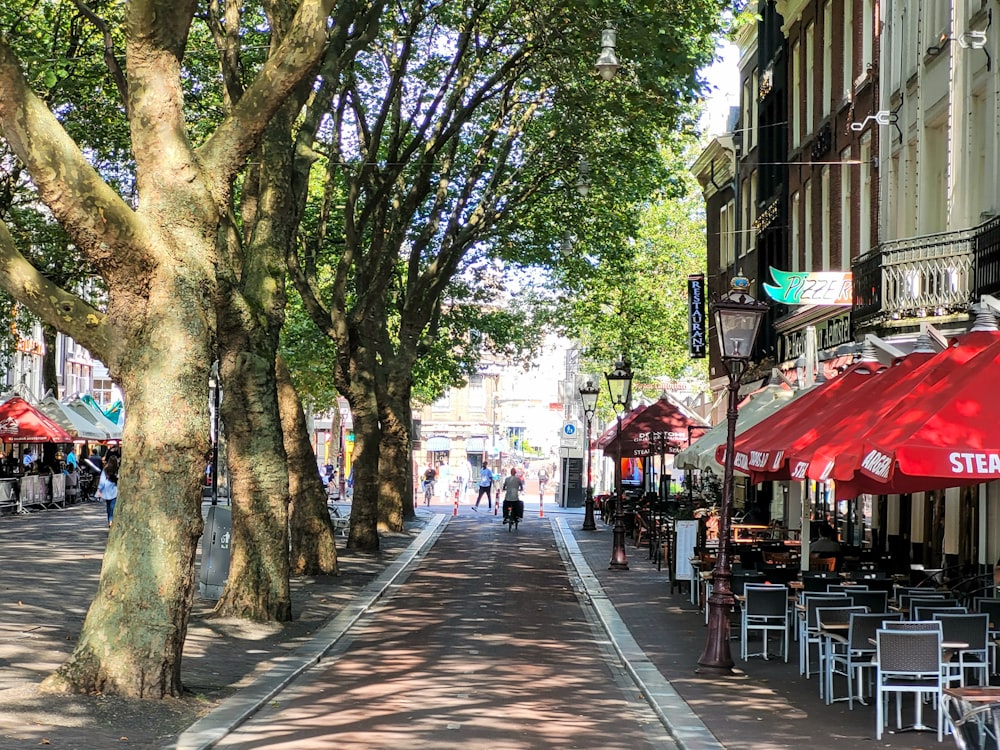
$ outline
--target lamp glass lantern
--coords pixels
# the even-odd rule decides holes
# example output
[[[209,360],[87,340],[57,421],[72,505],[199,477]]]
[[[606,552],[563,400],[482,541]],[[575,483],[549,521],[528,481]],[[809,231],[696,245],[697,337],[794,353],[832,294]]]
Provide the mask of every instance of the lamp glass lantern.
[[[756,340],[761,323],[768,309],[767,303],[756,300],[749,293],[749,280],[741,274],[732,279],[730,292],[716,301],[713,306],[720,350],[723,360],[745,361],[750,359],[753,345]]]
[[[592,418],[596,410],[596,405],[600,390],[592,381],[588,380],[585,385],[579,387],[579,392],[583,408],[585,415],[588,420]]]
[[[613,370],[605,375],[612,404],[616,411],[626,408],[631,401],[631,388],[633,375],[630,366],[620,359]]]
[[[617,34],[610,21],[603,30],[601,36],[601,51],[595,65],[602,79],[606,81],[612,80],[615,76],[620,66],[619,61],[616,55],[616,38]]]

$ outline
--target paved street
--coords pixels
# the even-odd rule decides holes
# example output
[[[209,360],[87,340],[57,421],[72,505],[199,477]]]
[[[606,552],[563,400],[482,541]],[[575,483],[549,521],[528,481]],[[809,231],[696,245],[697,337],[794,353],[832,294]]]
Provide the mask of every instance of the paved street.
[[[213,746],[232,748],[420,747],[427,748],[683,748],[687,750],[774,750],[817,745],[838,750],[867,746],[911,749],[937,746],[934,734],[887,734],[876,744],[872,706],[822,705],[815,681],[798,676],[796,645],[789,660],[736,659],[742,674],[724,679],[696,673],[696,663],[705,641],[704,619],[683,592],[670,593],[665,572],[657,572],[645,551],[628,542],[629,572],[608,571],[612,531],[599,521],[597,532],[581,532],[582,510],[562,510],[547,502],[543,519],[530,503],[520,529],[510,534],[491,513],[444,505],[419,510],[420,521],[406,534],[386,537],[380,556],[342,555],[343,577],[296,580],[294,587],[296,621],[280,627],[207,619],[211,603],[198,600],[185,652],[184,678],[191,700],[135,704],[110,697],[42,696],[33,687],[68,655],[96,584],[106,531],[97,504],[0,520],[0,750],[48,745],[63,750],[102,750],[113,745],[152,750],[196,750]]]

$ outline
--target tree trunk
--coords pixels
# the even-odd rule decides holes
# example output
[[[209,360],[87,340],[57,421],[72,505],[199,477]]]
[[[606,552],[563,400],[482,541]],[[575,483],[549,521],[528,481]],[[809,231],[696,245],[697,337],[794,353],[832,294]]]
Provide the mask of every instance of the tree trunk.
[[[42,393],[52,392],[53,396],[58,399],[63,395],[59,393],[56,357],[56,348],[57,332],[55,328],[43,323],[42,327],[44,350],[42,361]]]
[[[356,381],[346,394],[353,415],[355,440],[352,457],[353,493],[350,530],[347,545],[349,549],[360,551],[377,551],[379,547],[378,522],[379,474],[379,462],[381,434],[374,388]],[[353,369],[357,372],[361,367],[357,363]]]
[[[316,457],[308,437],[306,419],[298,396],[292,384],[288,369],[283,360],[277,360],[278,393],[289,476],[290,507],[289,516],[290,540],[290,570],[293,575],[339,574],[334,531],[323,486],[319,476]]]
[[[110,532],[99,585],[71,658],[42,684],[45,689],[86,693],[116,693],[145,699],[181,695],[181,657],[195,587],[194,560],[203,525],[201,506],[202,459],[208,448],[207,382],[210,358],[205,311],[199,308],[201,287],[188,283],[164,283],[161,279],[151,290],[152,302],[136,327],[146,335],[130,339],[128,350],[115,373],[124,392],[129,416],[124,426],[122,462],[114,526]]]
[[[407,371],[403,373],[393,368],[387,372],[386,387],[379,390],[379,410],[382,433],[380,466],[379,528],[389,531],[402,531],[404,521],[415,519],[413,491],[412,442],[412,409],[411,402],[412,378]],[[441,487],[442,497],[447,495],[448,487]]]

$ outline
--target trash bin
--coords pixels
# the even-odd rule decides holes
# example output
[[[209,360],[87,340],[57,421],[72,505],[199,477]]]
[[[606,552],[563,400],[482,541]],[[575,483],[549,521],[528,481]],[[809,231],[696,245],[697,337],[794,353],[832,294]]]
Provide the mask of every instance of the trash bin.
[[[199,580],[199,594],[205,598],[215,600],[220,598],[228,579],[232,534],[231,507],[212,504],[208,509],[202,541],[202,559]]]

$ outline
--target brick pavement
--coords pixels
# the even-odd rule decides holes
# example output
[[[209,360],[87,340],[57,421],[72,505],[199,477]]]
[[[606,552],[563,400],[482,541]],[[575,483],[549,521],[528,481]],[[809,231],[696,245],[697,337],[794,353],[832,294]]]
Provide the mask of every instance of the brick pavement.
[[[274,664],[315,639],[315,634],[352,603],[412,540],[420,529],[384,541],[384,553],[375,558],[343,558],[345,575],[338,579],[311,579],[295,582],[295,611],[301,618],[286,626],[263,626],[207,619],[210,603],[198,600],[185,653],[184,680],[195,695],[187,700],[137,704],[102,696],[89,698],[39,695],[36,684],[68,655],[96,585],[105,536],[102,506],[91,504],[15,518],[0,517],[0,707],[0,750],[48,745],[69,750],[95,750],[108,747],[163,748],[187,726],[228,696],[248,694]],[[798,677],[795,645],[788,665],[781,660],[740,662],[738,640],[731,644],[743,676],[722,679],[698,675],[694,670],[705,639],[704,619],[683,593],[670,595],[665,573],[658,573],[645,552],[629,544],[630,572],[608,572],[611,531],[600,522],[597,532],[579,532],[582,512],[557,509],[546,502],[545,519],[538,521],[536,507],[528,506],[529,523],[542,529],[563,518],[582,554],[639,648],[726,748],[794,748],[819,745],[837,750],[865,746],[905,748],[935,747],[933,734],[885,735],[881,744],[874,743],[874,709],[862,706],[849,713],[845,703],[825,707],[817,697],[816,681]],[[472,517],[471,509],[462,505],[460,516]],[[431,509],[451,515],[450,505]]]

